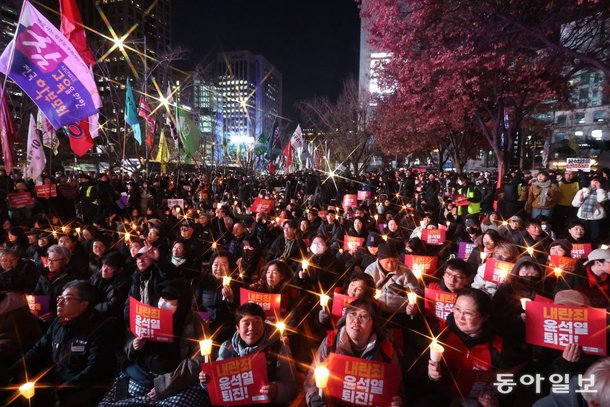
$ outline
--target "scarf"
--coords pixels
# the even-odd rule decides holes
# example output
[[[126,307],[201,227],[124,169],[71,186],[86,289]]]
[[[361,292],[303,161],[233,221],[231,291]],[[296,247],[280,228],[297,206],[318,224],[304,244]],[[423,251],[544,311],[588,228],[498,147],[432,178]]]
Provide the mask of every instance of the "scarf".
[[[180,258],[173,256],[172,255],[171,260],[172,264],[177,267],[178,267],[185,263],[186,261],[186,259],[184,258]]]
[[[542,208],[546,207],[546,204],[547,194],[549,190],[551,184],[551,180],[547,179],[546,181],[542,182],[537,181],[533,184],[535,185],[541,189],[540,196],[539,194],[540,203],[540,207]]]
[[[589,195],[585,199],[581,206],[581,219],[591,219],[594,215],[595,210],[597,205],[597,194],[595,189],[591,189]]]

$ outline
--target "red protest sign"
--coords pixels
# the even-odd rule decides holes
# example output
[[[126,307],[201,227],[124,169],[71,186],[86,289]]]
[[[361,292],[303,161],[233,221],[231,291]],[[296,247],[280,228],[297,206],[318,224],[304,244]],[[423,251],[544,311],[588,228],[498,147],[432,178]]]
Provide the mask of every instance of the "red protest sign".
[[[372,192],[370,191],[357,191],[357,200],[362,201],[364,201],[372,198]]]
[[[364,243],[365,239],[366,238],[360,237],[350,236],[346,234],[345,236],[344,234],[344,239],[343,250],[346,251],[355,251],[362,247]]]
[[[166,309],[160,309],[140,302],[134,298],[130,296],[130,329],[133,334],[137,336],[147,338],[147,340],[157,342],[173,342],[174,338],[173,331],[173,320],[171,311]]]
[[[592,248],[591,243],[585,243],[581,244],[572,244],[571,257],[575,259],[579,259],[587,257],[588,255],[592,250]]]
[[[492,258],[487,260],[485,267],[485,271],[483,279],[488,282],[499,284],[506,278],[514,266],[514,263],[507,262],[499,260]]]
[[[327,367],[330,371],[330,375],[325,393],[330,397],[355,405],[390,406],[393,396],[398,396],[398,386],[400,374],[399,365],[365,360],[353,357],[331,353],[328,359]]]
[[[32,205],[34,205],[34,201],[30,193],[31,192],[21,192],[17,193],[11,193],[7,194],[8,202],[9,207],[14,208],[20,208]]]
[[[563,272],[572,273],[575,268],[577,260],[570,257],[558,256],[550,255],[547,264],[547,275],[556,275],[558,278]]]
[[[425,302],[425,314],[429,317],[445,321],[448,315],[453,311],[453,307],[457,298],[457,294],[455,293],[425,288],[424,294]]]
[[[588,307],[559,305],[533,301],[528,303],[526,309],[526,343],[550,348],[563,350],[570,343],[578,344],[586,354],[606,355],[606,310]]]
[[[433,245],[442,245],[446,240],[446,231],[441,229],[424,229],[421,234],[421,238],[426,244]]]
[[[357,199],[357,195],[355,194],[347,194],[343,196],[343,198],[342,205],[344,209],[346,209],[350,207],[354,207],[354,208],[358,206]]]
[[[269,402],[268,397],[260,393],[260,389],[264,386],[268,384],[268,377],[264,352],[259,352],[254,355],[201,364],[202,371],[210,377],[207,386],[212,405],[219,405],[226,406],[260,404]]]
[[[337,319],[341,318],[343,316],[343,312],[344,308],[348,306],[356,298],[350,296],[338,293],[333,294],[332,304],[331,315]]]
[[[269,213],[272,211],[275,206],[275,200],[272,199],[256,198],[252,204],[250,209],[252,213],[259,213],[257,212]]]
[[[240,290],[240,305],[250,302],[260,305],[263,309],[267,318],[274,319],[281,315],[281,294],[263,293],[246,289],[242,287]]]
[[[537,302],[546,303],[553,303],[553,300],[549,298],[536,294],[534,297],[533,301]]]
[[[404,262],[413,272],[416,276],[426,274],[434,274],[437,268],[438,260],[438,256],[428,256],[412,255],[406,254],[404,258]]]
[[[48,295],[26,295],[26,299],[30,310],[32,314],[38,317],[48,313],[49,312],[50,298]]]
[[[40,198],[46,198],[57,197],[57,192],[56,185],[54,184],[45,184],[43,185],[39,185],[35,186],[35,192],[37,197]]]

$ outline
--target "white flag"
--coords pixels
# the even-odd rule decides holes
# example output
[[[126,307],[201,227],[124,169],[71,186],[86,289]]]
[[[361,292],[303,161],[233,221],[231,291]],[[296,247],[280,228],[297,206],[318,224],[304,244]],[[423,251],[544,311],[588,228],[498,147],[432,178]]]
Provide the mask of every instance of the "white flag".
[[[294,150],[296,150],[299,155],[300,156],[302,152],[304,143],[303,134],[299,124],[298,124],[291,138],[291,144]]]
[[[42,111],[38,108],[37,119],[37,129],[41,131],[42,137],[42,142],[44,146],[52,150],[54,155],[58,155],[59,140],[56,135],[55,129],[52,126]]]
[[[43,146],[41,142],[39,133],[36,127],[36,121],[33,115],[31,113],[28,131],[27,154],[27,165],[25,174],[26,178],[30,178],[34,180],[36,184],[42,184],[41,174],[44,170],[46,163],[46,159]]]

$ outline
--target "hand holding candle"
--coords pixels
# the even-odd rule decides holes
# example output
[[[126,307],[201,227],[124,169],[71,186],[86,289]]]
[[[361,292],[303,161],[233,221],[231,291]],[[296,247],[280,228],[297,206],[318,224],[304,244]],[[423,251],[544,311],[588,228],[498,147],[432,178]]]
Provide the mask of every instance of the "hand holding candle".
[[[440,362],[444,351],[444,347],[439,344],[438,343],[436,339],[433,339],[433,340],[430,346],[430,359],[435,362]]]
[[[316,387],[318,387],[320,397],[323,398],[323,389],[327,387],[329,377],[330,373],[328,369],[324,366],[319,366],[315,368],[314,373]]]
[[[526,304],[532,300],[529,298],[521,298],[520,300],[522,309],[525,311],[526,309]]]
[[[320,305],[322,308],[323,309],[328,306],[328,302],[329,302],[330,298],[329,296],[323,293],[321,294],[320,295]]]
[[[24,398],[28,400],[32,398],[35,394],[35,386],[34,382],[27,382],[22,385],[19,388],[20,395],[24,397]]]
[[[208,363],[209,362],[209,358],[212,352],[213,340],[211,339],[206,339],[199,341],[200,346],[201,354],[205,358],[205,362]]]

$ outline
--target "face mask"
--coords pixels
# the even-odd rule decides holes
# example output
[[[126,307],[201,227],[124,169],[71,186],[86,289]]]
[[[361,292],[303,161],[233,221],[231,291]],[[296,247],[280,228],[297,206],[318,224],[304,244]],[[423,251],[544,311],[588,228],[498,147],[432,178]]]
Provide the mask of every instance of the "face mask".
[[[519,276],[519,280],[527,285],[531,285],[535,283],[537,279],[536,277],[532,276]]]
[[[324,253],[324,246],[322,245],[318,245],[312,244],[310,247],[310,251],[315,255],[319,255],[323,253]]]
[[[476,228],[472,227],[466,227],[466,232],[471,235],[476,234],[477,230]]]

